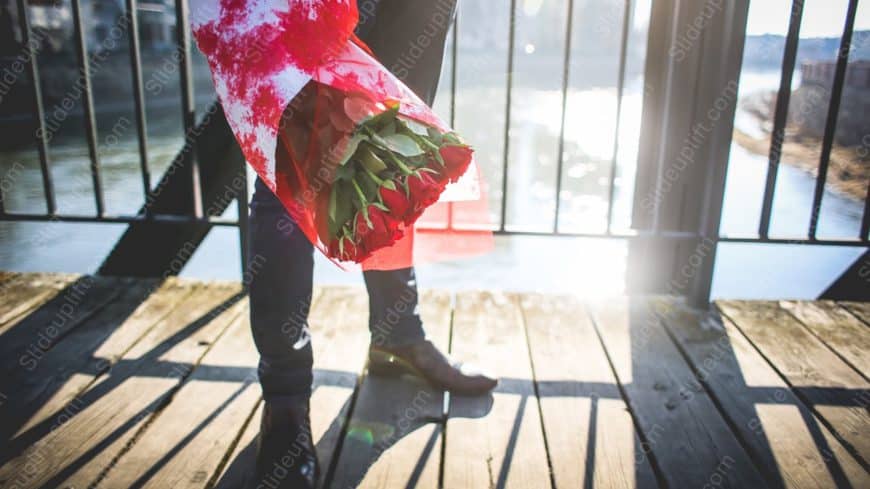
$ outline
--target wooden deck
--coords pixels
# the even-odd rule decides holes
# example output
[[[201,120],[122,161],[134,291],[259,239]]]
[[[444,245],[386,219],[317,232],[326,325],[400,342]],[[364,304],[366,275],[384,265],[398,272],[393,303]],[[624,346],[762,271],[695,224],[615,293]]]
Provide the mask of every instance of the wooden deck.
[[[421,308],[429,334],[441,347],[498,373],[502,383],[492,395],[476,398],[449,397],[410,378],[390,379],[365,375],[367,301],[361,288],[318,288],[311,312],[316,367],[312,425],[329,487],[409,488],[694,488],[870,488],[870,421],[868,417],[870,357],[870,304],[819,302],[719,302],[721,314],[703,315],[671,299],[643,298],[584,303],[574,298],[527,294],[425,291]],[[261,400],[255,369],[257,358],[247,325],[247,302],[238,284],[169,280],[164,283],[149,280],[46,274],[0,274],[0,360],[3,364],[0,413],[3,441],[0,487],[243,488],[252,468]]]

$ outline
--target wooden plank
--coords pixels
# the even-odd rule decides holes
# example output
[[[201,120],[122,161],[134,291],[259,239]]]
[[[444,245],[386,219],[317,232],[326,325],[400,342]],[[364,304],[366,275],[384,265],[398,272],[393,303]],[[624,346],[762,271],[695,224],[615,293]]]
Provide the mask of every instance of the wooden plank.
[[[795,391],[800,398],[811,407],[854,455],[865,464],[870,453],[870,438],[866,435],[870,420],[867,410],[866,392],[870,386],[866,380],[832,352],[797,320],[775,302],[765,301],[722,301],[716,303],[719,308],[754,345]]]
[[[336,488],[391,488],[398,487],[437,488],[441,446],[440,425],[431,423],[432,420],[441,421],[443,417],[443,392],[432,388],[420,380],[408,377],[395,378],[367,375],[360,385],[354,409],[330,486]],[[445,292],[425,291],[420,296],[420,312],[429,338],[443,351],[448,350],[450,329],[450,295]]]
[[[779,304],[792,314],[831,349],[866,379],[866,375],[870,372],[870,328],[860,320],[832,301],[783,301]]]
[[[352,398],[359,376],[363,369],[370,337],[367,326],[368,300],[364,290],[357,287],[328,287],[314,289],[318,299],[313,300],[308,322],[311,330],[314,353],[314,378],[311,402],[311,424],[324,480],[331,464],[349,412]],[[259,427],[259,416],[254,424],[247,427],[240,440],[249,440],[231,456],[227,470],[219,476],[218,487],[238,487],[237,481],[254,482],[255,447],[253,443]]]
[[[80,277],[74,274],[56,274],[34,273],[14,276],[5,281],[0,282],[0,335],[13,326],[29,313],[45,303],[57,295],[66,287]]]
[[[614,376],[585,308],[575,298],[547,296],[539,294],[523,294],[520,299],[526,326],[552,468],[556,487],[637,488],[654,488],[658,486],[634,429],[633,421],[621,396]]]
[[[450,416],[446,424],[445,455],[443,471],[444,487],[455,488],[473,488],[488,487],[511,488],[549,487],[550,479],[538,405],[533,386],[532,374],[519,307],[513,298],[502,293],[470,292],[458,294],[452,330],[452,351],[458,358],[492,370],[500,379],[500,384],[490,396],[470,397],[451,396]]]
[[[211,481],[260,399],[260,390],[257,384],[257,352],[252,341],[246,308],[234,321],[227,332],[219,338],[165,408],[138,438],[130,450],[123,454],[100,483],[99,487],[188,488],[204,488]]]
[[[865,324],[870,325],[870,302],[843,301],[837,303],[842,307],[843,307],[849,311],[864,322]]]
[[[0,468],[0,483],[23,487],[59,486],[86,487],[98,481],[113,462],[123,452],[166,402],[220,335],[241,312],[241,300],[228,305],[228,299],[237,298],[241,289],[238,284],[210,284],[196,290],[182,306],[166,316],[129,350],[108,375],[102,376],[88,391],[71,401],[54,419],[54,424],[49,432],[19,456]]]
[[[837,440],[833,433],[818,422],[810,411],[791,391],[787,385],[737,329],[728,318],[701,324],[703,317],[696,311],[679,306],[657,308],[667,326],[691,362],[699,380],[710,390],[739,433],[754,458],[772,486],[791,488],[822,487],[870,487],[870,476]]]
[[[3,373],[13,372],[24,365],[37,361],[66,335],[87,319],[117,298],[121,292],[133,284],[133,280],[110,277],[82,276],[62,292],[28,315],[12,327],[5,331],[0,342],[0,368]]]
[[[726,488],[762,488],[767,486],[748,454],[743,449],[705,390],[692,388],[695,383],[693,374],[663,329],[659,320],[643,298],[610,300],[593,306],[595,324],[635,418],[662,476],[669,487],[679,488],[712,486]]]
[[[329,287],[324,289],[311,311],[309,322],[312,334],[315,373],[311,403],[311,424],[324,480],[332,462],[347,419],[353,394],[365,363],[370,336],[368,328],[368,299],[364,289],[356,287]]]
[[[262,400],[255,408],[252,416],[243,429],[240,437],[217,478],[215,489],[235,489],[253,487],[253,470],[256,460],[256,448],[262,413]]]
[[[0,431],[6,440],[35,428],[46,421],[114,364],[120,356],[190,292],[190,287],[181,287],[174,278],[153,293],[156,280],[140,280],[123,289],[117,298],[74,330],[57,346],[38,358],[31,358],[18,369],[4,376],[4,388],[16,394],[0,406]],[[22,443],[32,442],[34,433],[23,437]]]

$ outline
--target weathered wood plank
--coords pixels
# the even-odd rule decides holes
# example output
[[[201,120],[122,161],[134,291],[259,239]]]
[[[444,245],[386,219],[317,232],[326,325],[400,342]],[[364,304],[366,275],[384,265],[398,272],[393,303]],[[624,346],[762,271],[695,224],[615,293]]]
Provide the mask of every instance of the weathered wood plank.
[[[82,276],[54,297],[5,331],[0,342],[0,367],[4,373],[14,371],[26,364],[37,362],[66,335],[84,321],[117,298],[121,292],[133,284],[133,280],[108,277]]]
[[[775,302],[763,301],[722,301],[716,303],[719,308],[754,345],[795,391],[827,424],[854,456],[866,464],[870,446],[867,428],[870,424],[870,416],[867,411],[870,384],[860,375],[827,348],[796,319]]]
[[[54,297],[66,287],[80,277],[73,274],[56,274],[35,273],[14,275],[4,281],[0,281],[0,335],[16,324],[28,314]]]
[[[438,474],[440,462],[440,426],[431,424],[432,419],[440,421],[443,415],[443,392],[434,390],[422,381],[408,377],[392,378],[369,374],[363,380],[359,388],[354,409],[330,486],[335,489],[355,488],[438,487]],[[450,295],[445,292],[426,291],[420,295],[420,310],[428,336],[443,352],[448,350],[450,328]]]
[[[783,301],[779,304],[806,326],[819,338],[861,374],[865,377],[870,371],[870,328],[860,320],[832,301]]]
[[[72,330],[62,342],[39,358],[27,363],[4,377],[3,386],[16,394],[0,406],[0,431],[7,441],[12,435],[17,436],[43,423],[84,390],[97,376],[102,374],[153,325],[184,298],[191,289],[180,287],[173,278],[153,293],[156,280],[140,280],[123,289],[117,298],[78,327]],[[30,436],[24,436],[22,442],[27,443]]]
[[[245,426],[232,452],[229,456],[216,479],[215,489],[235,489],[252,487],[253,471],[256,460],[256,446],[261,422],[262,408],[263,404],[261,400],[255,408],[252,416]]]
[[[575,298],[546,296],[539,294],[522,294],[520,301],[529,339],[529,344],[541,406],[542,416],[556,487],[637,488],[653,488],[658,486],[635,432],[632,419],[620,394],[617,383],[585,308]]]
[[[469,293],[458,294],[452,330],[452,353],[459,358],[491,370],[501,378],[499,386],[491,395],[472,398],[451,395],[450,415],[446,427],[444,470],[444,486],[450,488],[471,488],[488,487],[511,488],[550,487],[550,479],[538,405],[533,386],[532,374],[519,307],[513,298],[501,293]]]
[[[169,403],[137,438],[136,442],[114,465],[98,486],[107,488],[124,487],[163,488],[204,488],[211,480],[244,425],[259,402],[260,396],[256,370],[258,355],[252,341],[246,308],[203,358]]]
[[[715,486],[725,488],[764,488],[766,484],[750,457],[741,446],[705,391],[695,387],[694,376],[665,332],[658,318],[648,306],[648,301],[640,299],[616,299],[593,306],[595,322],[631,409],[665,481],[670,488],[702,487],[715,481]]]
[[[312,300],[308,323],[311,330],[314,353],[314,378],[311,402],[311,414],[312,434],[315,440],[324,479],[332,462],[350,407],[350,403],[360,374],[365,364],[366,347],[370,337],[367,326],[368,301],[364,290],[356,287],[330,287],[315,290],[316,300]],[[221,475],[218,486],[231,488],[238,481],[252,482],[256,485],[254,470],[255,455],[254,436],[259,427],[259,417],[255,426],[249,424],[242,439],[248,439],[248,444],[238,449],[230,462],[230,468]]]
[[[183,306],[165,317],[128,351],[108,375],[101,376],[84,394],[75,398],[54,418],[51,430],[19,456],[0,468],[0,483],[22,487],[87,487],[98,480],[176,390],[183,379],[187,377],[211,345],[241,312],[241,301],[235,300],[231,305],[227,301],[238,296],[241,286],[229,284],[210,284],[195,291]]]
[[[754,458],[772,486],[791,488],[824,487],[870,487],[870,476],[836,439],[832,432],[818,422],[810,411],[792,392],[788,386],[735,327],[728,318],[721,318],[721,322],[711,320],[701,323],[704,318],[696,311],[677,305],[666,307],[661,302],[657,310],[693,365],[697,380],[704,383],[714,396],[739,433]]]
[[[870,302],[843,301],[837,303],[842,307],[843,307],[862,320],[865,324],[870,325]]]
[[[368,328],[368,299],[364,289],[355,287],[330,287],[324,289],[311,311],[309,323],[311,329],[314,354],[314,382],[311,403],[311,424],[324,479],[333,460],[349,412],[352,397],[365,363],[370,336]]]

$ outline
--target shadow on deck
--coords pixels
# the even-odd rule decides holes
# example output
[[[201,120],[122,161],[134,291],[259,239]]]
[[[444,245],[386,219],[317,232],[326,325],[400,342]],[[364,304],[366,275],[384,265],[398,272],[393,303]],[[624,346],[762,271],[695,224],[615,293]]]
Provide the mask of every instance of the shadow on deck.
[[[365,370],[367,302],[363,289],[327,287],[316,290],[311,316],[315,353],[315,383],[312,404],[313,429],[325,475],[324,487],[566,488],[619,487],[704,488],[869,487],[870,304],[821,302],[720,302],[715,313],[696,311],[671,298],[619,298],[587,304],[573,297],[493,292],[423,292],[420,305],[429,336],[444,349],[497,373],[502,382],[489,397],[465,398],[437,392],[413,378],[370,377]],[[247,301],[238,284],[169,279],[165,282],[105,277],[0,273],[0,357],[2,361],[0,487],[245,487],[250,482],[261,400],[255,369],[257,358],[247,325]]]

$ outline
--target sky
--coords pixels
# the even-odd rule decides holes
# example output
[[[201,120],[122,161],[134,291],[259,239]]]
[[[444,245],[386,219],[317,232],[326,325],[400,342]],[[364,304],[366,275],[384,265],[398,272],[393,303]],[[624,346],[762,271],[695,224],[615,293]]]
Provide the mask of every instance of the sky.
[[[839,37],[842,33],[847,8],[848,0],[806,0],[805,4],[801,29],[801,37]],[[750,5],[749,22],[747,28],[747,35],[756,35],[768,33],[785,35],[787,33],[788,19],[792,2],[791,0],[751,0]],[[859,30],[870,29],[870,1],[862,0],[858,5],[855,29]]]

